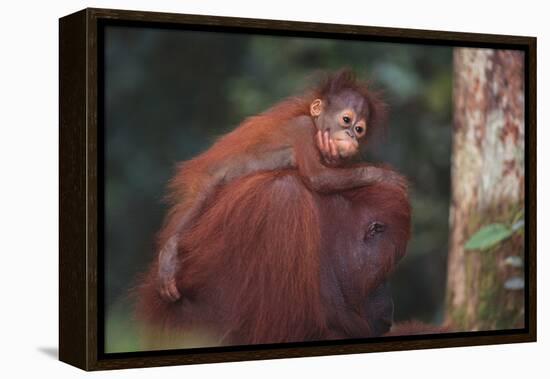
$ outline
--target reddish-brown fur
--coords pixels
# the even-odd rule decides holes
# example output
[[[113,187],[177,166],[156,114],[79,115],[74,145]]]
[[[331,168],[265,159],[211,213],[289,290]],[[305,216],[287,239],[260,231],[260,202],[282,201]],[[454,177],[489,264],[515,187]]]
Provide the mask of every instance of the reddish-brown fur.
[[[312,93],[302,97],[287,99],[264,113],[248,118],[235,130],[225,135],[206,151],[194,158],[181,164],[176,174],[169,184],[170,194],[169,198],[174,205],[169,214],[166,223],[159,235],[159,246],[163,246],[169,238],[178,232],[177,228],[181,217],[190,207],[189,201],[195,201],[195,191],[201,191],[198,187],[206,173],[208,173],[211,162],[219,162],[224,165],[234,156],[243,152],[257,150],[259,146],[268,150],[271,138],[277,137],[278,126],[287,121],[301,115],[309,114],[309,105],[316,95]]]
[[[286,123],[301,116],[310,116],[310,106],[313,100],[318,98],[327,99],[331,96],[335,96],[344,89],[352,90],[358,93],[367,101],[369,114],[364,115],[368,124],[366,141],[379,130],[384,123],[386,112],[386,107],[377,93],[373,92],[366,84],[356,81],[355,77],[351,71],[343,70],[335,75],[329,75],[315,88],[298,97],[292,97],[282,101],[263,113],[248,118],[234,130],[222,137],[206,151],[194,158],[181,164],[176,174],[169,184],[170,193],[169,198],[173,205],[169,213],[164,226],[158,236],[158,246],[163,247],[170,238],[179,232],[181,219],[204,190],[203,185],[211,180],[207,178],[217,168],[212,165],[229,165],[233,158],[249,154],[253,157],[255,153],[276,149],[281,145],[281,141],[299,141],[300,145],[309,144],[313,145],[314,136],[317,131],[312,123],[308,128],[294,135],[285,135],[289,132],[280,127]],[[300,154],[319,154],[316,150],[301,149]],[[315,160],[321,160],[316,155]]]
[[[138,290],[137,317],[168,335],[184,330],[207,330],[219,344],[250,344],[377,336],[387,331],[392,322],[393,306],[385,281],[405,251],[409,237],[410,209],[403,179],[389,170],[361,171],[366,165],[346,165],[359,170],[323,168],[313,141],[316,131],[314,122],[296,123],[296,128],[280,128],[290,121],[309,114],[312,101],[317,98],[329,99],[343,90],[353,90],[368,102],[366,118],[369,133],[376,131],[384,114],[384,106],[365,86],[355,82],[352,75],[345,73],[332,78],[304,96],[285,100],[266,112],[248,119],[232,132],[223,137],[204,153],[181,165],[170,185],[173,206],[159,235],[159,246],[163,247],[169,239],[177,237],[177,287],[184,296],[177,302],[166,301],[158,294],[159,280],[158,262],[154,263]],[[298,170],[262,172],[218,184],[212,191],[205,184],[210,182],[220,166],[243,164],[243,159],[254,160],[255,154],[287,145],[293,146]],[[202,207],[180,235],[182,219],[203,194]],[[375,238],[364,237],[370,225],[380,221],[388,228]],[[311,179],[327,187],[324,191],[313,191]],[[328,185],[326,173],[332,177],[333,187]],[[368,181],[360,180],[361,175],[369,177]],[[335,188],[357,188],[346,191]]]
[[[384,113],[384,105],[364,84],[356,80],[354,74],[348,70],[344,70],[329,76],[316,88],[302,96],[285,100],[264,113],[246,120],[232,132],[222,137],[205,152],[182,164],[170,184],[172,205],[158,239],[158,251],[159,290],[164,299],[175,301],[181,297],[182,291],[175,278],[183,261],[177,257],[184,252],[181,235],[187,235],[197,218],[202,214],[208,199],[214,192],[232,181],[257,172],[290,169],[295,169],[300,177],[312,192],[325,194],[337,193],[383,181],[405,187],[403,179],[392,171],[382,167],[366,166],[355,166],[349,161],[379,127]]]
[[[163,302],[157,290],[156,261],[137,290],[138,300],[137,315],[143,321],[167,333],[196,328],[208,329],[221,345],[269,343],[377,336],[375,321],[377,302],[368,303],[369,295],[382,285],[406,250],[410,225],[410,208],[406,192],[403,187],[380,183],[339,194],[319,195],[309,190],[294,170],[258,173],[234,181],[219,189],[207,202],[207,207],[195,223],[191,231],[181,238],[182,262],[177,278],[184,297],[177,302]],[[369,225],[376,221],[387,226],[382,234],[368,237]]]

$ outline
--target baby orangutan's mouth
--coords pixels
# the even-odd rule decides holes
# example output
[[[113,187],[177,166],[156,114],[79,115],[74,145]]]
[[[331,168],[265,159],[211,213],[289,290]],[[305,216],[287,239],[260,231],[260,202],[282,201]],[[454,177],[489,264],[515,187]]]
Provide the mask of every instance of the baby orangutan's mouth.
[[[353,140],[348,139],[350,138],[336,138],[335,141],[337,145],[338,152],[341,158],[347,158],[352,156],[356,154],[358,150],[358,146],[356,142]]]

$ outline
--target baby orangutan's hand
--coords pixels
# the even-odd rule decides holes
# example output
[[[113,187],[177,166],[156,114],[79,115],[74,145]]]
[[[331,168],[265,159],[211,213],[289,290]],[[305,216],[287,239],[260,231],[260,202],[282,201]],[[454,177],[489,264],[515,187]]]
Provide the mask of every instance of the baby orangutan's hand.
[[[177,240],[176,236],[172,236],[167,242],[160,252],[158,260],[159,262],[158,272],[159,278],[159,291],[161,296],[165,301],[174,302],[178,300],[181,296],[181,295],[177,287],[176,279],[176,275],[179,266],[177,258],[178,258],[177,251]]]
[[[336,145],[330,137],[328,131],[323,132],[318,130],[316,137],[316,143],[319,150],[326,164],[330,166],[336,166],[340,163],[341,159],[337,149]]]

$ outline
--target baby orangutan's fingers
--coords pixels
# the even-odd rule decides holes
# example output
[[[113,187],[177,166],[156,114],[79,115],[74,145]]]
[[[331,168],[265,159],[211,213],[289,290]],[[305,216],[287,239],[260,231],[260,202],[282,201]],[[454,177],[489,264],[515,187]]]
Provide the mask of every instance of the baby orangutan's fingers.
[[[336,144],[334,142],[331,138],[328,131],[323,132],[319,131],[316,135],[316,143],[320,153],[325,162],[330,165],[333,166],[339,163],[340,159]]]
[[[330,139],[329,132],[327,131],[325,131],[323,135],[323,139],[324,145],[325,146],[328,153],[330,154]]]
[[[330,151],[331,159],[337,161],[339,158],[339,154],[336,145],[332,139],[330,139],[329,142]]]
[[[325,148],[323,144],[323,139],[322,132],[320,131],[318,131],[317,135],[316,133],[316,137],[317,147],[318,147],[320,152],[324,155],[325,151]]]
[[[323,135],[323,141],[325,148],[325,160],[331,165],[335,163],[334,161],[334,157],[333,152],[332,153],[334,143],[333,142],[328,131],[326,131]]]
[[[174,302],[178,300],[181,296],[178,289],[177,288],[175,279],[172,279],[162,284],[161,291],[160,290],[161,295],[164,300]]]
[[[329,144],[327,144],[323,134],[323,132],[319,131],[316,136],[318,149],[322,156],[324,160],[328,162],[331,158],[330,148]]]

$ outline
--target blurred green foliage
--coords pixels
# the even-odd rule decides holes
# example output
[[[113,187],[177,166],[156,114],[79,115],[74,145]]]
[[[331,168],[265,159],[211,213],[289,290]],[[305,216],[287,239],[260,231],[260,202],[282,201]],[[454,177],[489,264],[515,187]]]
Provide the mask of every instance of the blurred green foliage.
[[[172,176],[176,162],[188,159],[207,149],[218,136],[232,129],[244,118],[264,110],[285,97],[299,93],[314,82],[315,74],[323,70],[335,70],[345,66],[353,68],[360,77],[369,80],[375,88],[382,90],[390,110],[389,129],[385,138],[375,143],[363,157],[368,161],[389,163],[410,179],[413,211],[413,235],[408,254],[399,267],[392,280],[397,320],[414,318],[436,323],[442,312],[446,275],[446,262],[450,189],[450,159],[452,106],[452,49],[448,47],[329,39],[285,37],[109,26],[105,34],[105,271],[106,351],[125,351],[138,349],[128,295],[137,274],[146,270],[154,254],[154,239],[167,208],[163,200],[167,181]]]

